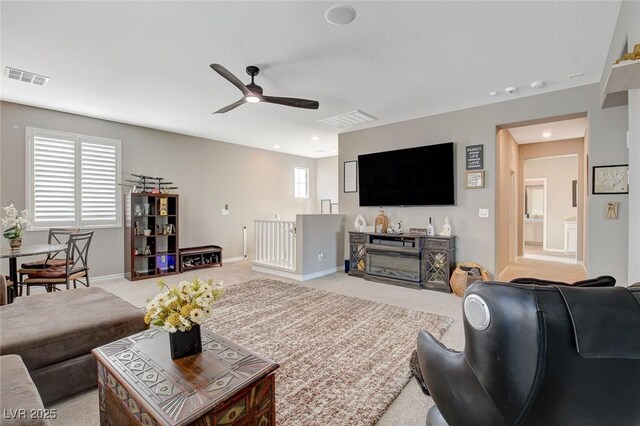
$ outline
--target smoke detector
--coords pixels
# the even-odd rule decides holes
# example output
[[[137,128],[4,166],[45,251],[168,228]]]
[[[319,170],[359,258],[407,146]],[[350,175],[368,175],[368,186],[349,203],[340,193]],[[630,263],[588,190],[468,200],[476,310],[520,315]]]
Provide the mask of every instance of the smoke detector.
[[[33,73],[16,69],[9,67],[5,67],[5,77],[11,79],[34,84],[39,86],[43,86],[47,85],[50,79],[47,77]]]
[[[513,87],[507,87],[505,90],[506,93],[509,94],[514,94],[519,90],[517,89],[519,88],[511,86]]]

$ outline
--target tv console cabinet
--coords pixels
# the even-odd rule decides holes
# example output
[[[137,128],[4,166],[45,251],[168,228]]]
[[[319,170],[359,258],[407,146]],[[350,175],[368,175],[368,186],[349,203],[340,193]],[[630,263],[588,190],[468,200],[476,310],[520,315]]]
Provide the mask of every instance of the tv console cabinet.
[[[350,268],[349,275],[362,277],[367,280],[404,286],[419,289],[423,288],[447,292],[451,292],[449,280],[455,264],[455,236],[418,236],[403,234],[368,233],[351,231],[349,235]]]

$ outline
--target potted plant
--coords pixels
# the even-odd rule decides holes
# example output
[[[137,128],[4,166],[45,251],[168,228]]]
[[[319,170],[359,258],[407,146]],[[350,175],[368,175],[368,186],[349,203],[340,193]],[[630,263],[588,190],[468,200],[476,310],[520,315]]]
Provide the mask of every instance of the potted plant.
[[[22,244],[22,237],[24,229],[28,228],[31,224],[27,218],[29,214],[28,210],[17,210],[13,202],[10,202],[7,206],[3,208],[6,216],[0,220],[4,228],[3,237],[9,240],[9,244],[12,250],[15,250],[20,248]]]
[[[159,280],[158,285],[161,292],[152,299],[148,299],[146,309],[145,322],[160,327],[169,332],[169,339],[172,359],[177,359],[202,352],[201,343],[200,325],[211,316],[213,303],[220,298],[223,292],[222,282],[216,284],[210,279],[206,282],[196,277],[193,281],[182,281],[176,286],[169,288],[164,280]]]

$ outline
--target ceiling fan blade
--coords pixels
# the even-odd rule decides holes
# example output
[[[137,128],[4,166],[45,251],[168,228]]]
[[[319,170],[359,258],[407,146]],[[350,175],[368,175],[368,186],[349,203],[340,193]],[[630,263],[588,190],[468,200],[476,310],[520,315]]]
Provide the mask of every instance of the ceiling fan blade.
[[[251,93],[247,87],[243,84],[241,80],[240,80],[223,66],[219,64],[211,64],[210,67],[220,75],[224,78],[230,82],[240,90],[245,96]]]
[[[265,102],[300,108],[311,109],[319,109],[319,101],[295,98],[282,97],[264,96],[263,94],[262,99]]]
[[[225,113],[232,110],[246,102],[244,98],[243,98],[219,110],[214,112],[213,114],[220,113]]]

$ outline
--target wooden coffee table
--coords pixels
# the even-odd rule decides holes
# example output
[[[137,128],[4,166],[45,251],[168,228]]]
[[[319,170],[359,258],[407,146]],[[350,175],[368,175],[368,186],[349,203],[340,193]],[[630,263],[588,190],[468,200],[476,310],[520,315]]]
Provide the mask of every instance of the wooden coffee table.
[[[260,356],[209,331],[202,330],[202,354],[171,361],[168,333],[161,329],[153,328],[92,350],[98,362],[98,375],[100,414],[100,425],[275,425],[275,382],[273,373],[279,365]]]

